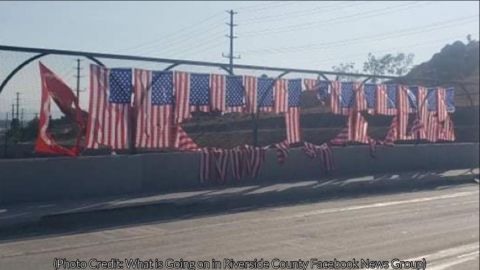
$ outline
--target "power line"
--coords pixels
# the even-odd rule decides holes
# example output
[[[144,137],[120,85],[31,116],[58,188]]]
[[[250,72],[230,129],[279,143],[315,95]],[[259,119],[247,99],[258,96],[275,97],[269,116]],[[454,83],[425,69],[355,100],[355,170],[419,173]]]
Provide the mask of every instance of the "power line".
[[[291,5],[297,3],[294,1],[289,1],[291,2],[285,1],[279,1],[272,5],[272,2],[249,6],[236,8],[238,9],[236,10],[240,10],[242,11],[254,9],[253,11],[249,11],[253,13],[265,10],[266,9],[274,9],[280,7]]]
[[[361,12],[345,16],[331,18],[331,19],[320,21],[310,22],[287,26],[283,27],[273,28],[269,28],[261,30],[242,33],[242,35],[246,36],[263,35],[268,35],[287,32],[302,30],[311,28],[319,25],[323,26],[334,23],[351,21],[353,19],[366,18],[370,18],[376,15],[384,15],[390,13],[396,12],[400,10],[406,10],[420,5],[429,4],[425,2],[413,2],[415,3],[410,3],[398,5],[393,7],[389,7],[365,12]]]
[[[242,24],[247,25],[254,24],[259,22],[272,21],[278,22],[279,20],[290,19],[300,16],[315,14],[321,12],[322,16],[342,9],[347,8],[354,7],[365,3],[347,3],[338,7],[338,5],[323,6],[312,8],[305,10],[290,12],[268,16],[263,16],[252,18],[246,20],[242,20]],[[331,12],[324,13],[325,9],[331,7],[335,7],[333,10],[327,10]]]
[[[177,45],[179,46],[173,47],[163,52],[164,55],[168,55],[172,53],[177,56],[179,53],[184,54],[186,51],[199,48],[199,46],[205,46],[205,44],[211,44],[213,40],[214,41],[219,42],[219,41],[224,35],[224,28],[220,31],[216,32],[210,36],[206,36],[202,39],[196,42],[182,42]],[[223,26],[220,24],[219,22],[219,26]],[[189,37],[185,40],[190,39]]]
[[[223,13],[224,12],[218,12],[206,18],[199,21],[192,26],[193,25],[190,25],[170,33],[158,38],[127,48],[119,51],[120,52],[129,51],[141,48],[150,45],[158,43],[160,41],[177,36],[182,33],[188,30],[192,31],[191,30],[200,26],[206,22],[207,22],[217,17]]]
[[[319,60],[315,60],[316,62],[329,63],[333,63],[333,61],[329,62],[325,62],[325,61],[334,60],[345,57],[346,58],[354,58],[352,59],[358,58],[362,56],[366,56],[368,52],[373,53],[380,53],[397,50],[403,49],[406,47],[413,47],[417,48],[424,47],[431,47],[432,45],[436,45],[441,41],[443,42],[462,37],[466,36],[464,35],[455,35],[457,36],[453,36],[446,38],[431,40],[429,40],[427,44],[427,42],[421,42],[423,43],[418,42],[413,44],[401,44],[404,46],[372,51],[366,51],[365,53],[359,54],[359,53],[346,56],[342,56],[338,57],[338,56]],[[424,46],[427,45],[429,46]]]
[[[292,46],[274,49],[262,49],[242,51],[242,53],[248,53],[252,54],[259,53],[266,54],[284,53],[290,51],[300,52],[300,50],[306,51],[311,50],[322,49],[329,48],[334,46],[337,47],[344,44],[348,45],[357,44],[359,43],[352,43],[352,41],[366,40],[371,41],[372,38],[376,38],[380,37],[381,39],[404,36],[426,32],[445,28],[463,24],[468,23],[478,16],[478,14],[470,16],[461,18],[457,18],[452,20],[442,21],[427,25],[418,27],[413,27],[385,33],[367,36],[364,36],[351,39],[346,39],[338,41],[323,43],[301,45],[299,46]],[[449,24],[453,24],[449,26]],[[423,29],[425,30],[418,30]]]
[[[185,46],[183,45],[191,46],[193,38],[197,38],[199,36],[198,33],[200,32],[202,33],[201,38],[212,38],[205,34],[210,33],[214,30],[221,28],[222,26],[223,19],[206,26],[206,27],[213,26],[203,31],[197,30],[190,33],[185,33],[185,34],[174,39],[168,41],[160,46],[156,44],[151,45],[139,52],[144,53],[142,54],[148,53],[159,50],[164,53],[179,50],[179,46]],[[223,28],[220,32],[218,31],[210,35],[216,35],[223,32]]]

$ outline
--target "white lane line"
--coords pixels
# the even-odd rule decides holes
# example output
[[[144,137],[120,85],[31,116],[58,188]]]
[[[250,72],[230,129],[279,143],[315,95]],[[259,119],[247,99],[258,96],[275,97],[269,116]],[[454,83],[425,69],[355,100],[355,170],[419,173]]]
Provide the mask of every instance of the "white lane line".
[[[478,194],[478,191],[471,191],[467,192],[459,192],[451,194],[435,196],[431,197],[397,201],[377,203],[356,206],[352,206],[339,208],[330,208],[311,211],[289,215],[282,215],[282,211],[288,208],[281,208],[276,210],[277,216],[270,217],[250,218],[248,216],[230,221],[226,221],[210,224],[196,225],[194,228],[196,230],[200,229],[211,228],[236,224],[247,223],[251,224],[256,222],[279,221],[300,218],[325,214],[329,214],[342,212],[359,210],[392,206],[398,205],[409,204],[432,201],[446,199],[462,197]],[[192,228],[185,228],[177,231],[191,231]],[[256,212],[262,214],[264,212]],[[236,213],[231,215],[237,215]]]
[[[473,255],[477,255],[478,257],[479,251],[480,250],[476,250],[476,251],[470,253],[464,254],[457,256],[457,258],[461,258],[468,257]]]
[[[479,255],[477,251],[476,254],[465,257],[464,258],[448,262],[430,267],[427,266],[427,269],[430,270],[443,270],[451,267],[452,266],[456,265],[473,260],[479,257]],[[428,261],[427,264],[428,266]]]
[[[335,213],[349,211],[363,210],[364,209],[386,207],[400,205],[404,204],[408,204],[432,201],[437,200],[454,198],[467,196],[479,193],[476,190],[471,192],[460,192],[452,194],[442,195],[424,198],[420,198],[408,200],[404,200],[388,202],[377,203],[365,205],[354,206],[339,208],[324,209],[306,212],[286,217],[279,217],[280,219],[289,218],[305,217],[315,215]]]
[[[420,260],[426,257],[427,261],[427,265],[429,260],[430,261],[447,258],[450,257],[463,254],[465,255],[466,252],[471,252],[475,250],[478,252],[479,248],[479,242],[474,243],[441,250],[434,253],[428,254],[425,255],[407,259],[409,261]]]
[[[434,253],[429,254],[413,258],[406,259],[405,261],[417,261],[421,260],[425,258],[427,262],[427,266],[426,269],[431,270],[441,270],[446,269],[452,266],[472,260],[479,256],[479,242],[469,244],[446,249],[438,251]],[[446,261],[447,262],[441,262]]]

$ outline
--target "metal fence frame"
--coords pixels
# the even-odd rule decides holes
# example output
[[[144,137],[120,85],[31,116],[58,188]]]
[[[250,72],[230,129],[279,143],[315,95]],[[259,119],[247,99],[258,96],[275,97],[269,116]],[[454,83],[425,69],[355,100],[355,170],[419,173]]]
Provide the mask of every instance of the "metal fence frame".
[[[314,74],[330,83],[332,82],[325,75],[345,76],[365,78],[361,83],[362,85],[372,79],[384,79],[399,83],[410,81],[439,84],[437,80],[429,78],[410,78],[394,76],[357,73],[341,72],[305,69],[265,66],[238,64],[234,64],[232,69],[230,69],[230,64],[226,63],[164,58],[138,56],[119,54],[115,54],[68,50],[50,49],[12,46],[0,45],[0,51],[5,51],[29,53],[34,53],[36,54],[21,63],[7,75],[0,85],[0,94],[9,82],[19,71],[32,62],[48,55],[60,55],[84,57],[102,66],[106,66],[99,59],[129,60],[136,61],[155,62],[169,64],[163,71],[167,71],[182,65],[200,66],[209,67],[217,67],[222,69],[230,75],[234,75],[234,69],[247,70],[256,70],[280,72],[282,73],[274,78],[271,88],[274,86],[275,82],[290,73]],[[257,108],[257,113],[252,113],[251,117],[252,121],[253,137],[254,146],[258,144],[258,122],[260,118],[258,107]],[[470,93],[466,89],[465,84],[476,84],[472,82],[457,81],[453,80],[444,83],[459,85],[469,100],[472,107],[474,103]],[[257,107],[261,104],[266,94],[257,101]]]

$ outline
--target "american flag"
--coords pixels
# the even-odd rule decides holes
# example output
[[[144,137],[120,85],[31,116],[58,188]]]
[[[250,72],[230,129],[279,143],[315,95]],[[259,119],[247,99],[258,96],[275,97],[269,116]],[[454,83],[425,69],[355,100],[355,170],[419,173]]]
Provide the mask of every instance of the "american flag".
[[[304,79],[304,84],[306,92],[307,91],[314,91],[316,88],[318,80],[316,79]]]
[[[209,97],[210,87],[209,83],[210,75],[208,74],[199,74],[191,73],[190,76],[190,90],[189,97],[190,111],[192,112],[197,111],[206,112],[210,111],[210,104]]]
[[[355,98],[355,110],[358,111],[366,111],[367,109],[367,103],[365,95],[364,85],[360,83],[356,83],[352,86],[354,86]]]
[[[301,79],[291,79],[293,80],[288,80],[288,106],[291,107],[300,107],[300,99],[302,92],[302,90]]]
[[[199,147],[192,139],[183,129],[180,125],[177,125],[175,129],[175,136],[174,147],[181,151],[197,151],[201,149]]]
[[[242,82],[242,76],[227,76],[226,85],[226,112],[243,112],[245,105],[244,88]]]
[[[245,90],[246,96],[246,111],[249,113],[256,113],[257,111],[257,78],[253,76],[244,76],[243,78],[243,82]]]
[[[282,113],[287,112],[289,106],[288,105],[288,88],[287,90],[288,81],[285,79],[278,79],[275,81],[274,90],[275,94],[274,103],[274,109],[275,113]]]
[[[339,81],[331,81],[331,91],[330,98],[331,110],[333,114],[339,114],[341,113],[340,100],[340,96],[341,82]]]
[[[259,110],[263,112],[273,112],[274,101],[273,98],[273,93],[274,79],[270,78],[258,78],[257,83],[257,99]]]
[[[380,84],[377,86],[376,103],[376,113],[380,115],[394,115],[397,113],[396,106],[396,85],[388,85]]]
[[[101,145],[109,146],[114,149],[128,149],[130,128],[130,116],[132,85],[132,73],[131,69],[109,69],[96,65],[90,65],[90,92],[89,115],[87,126],[86,143],[88,148],[97,148]]]
[[[174,73],[174,80],[175,110],[175,114],[174,123],[177,124],[181,123],[185,120],[191,117],[189,101],[190,89],[190,74],[185,72],[178,72],[178,71]]]
[[[173,95],[173,72],[152,71],[136,69],[134,73],[134,86],[135,96],[134,103],[136,111],[136,138],[135,143],[136,147],[145,148],[162,148],[171,147],[172,137]]]
[[[329,95],[330,95],[329,90],[330,83],[327,81],[319,81],[318,86],[317,98],[321,101],[322,105],[325,105],[328,99]]]
[[[364,90],[367,108],[367,112],[371,114],[374,114],[375,110],[376,100],[376,95],[377,85],[375,84],[365,84],[364,86]]]
[[[340,101],[341,111],[343,115],[347,115],[351,113],[353,111],[354,101],[355,103],[354,83],[352,82],[342,82],[341,86],[340,97]]]
[[[287,142],[291,144],[291,143],[295,143],[301,141],[300,115],[300,96],[302,91],[301,88],[301,79],[295,79],[293,80],[288,80],[288,104],[287,113],[285,114],[285,118],[287,137]]]
[[[225,97],[226,79],[226,75],[212,74],[210,76],[210,82],[211,110],[213,111],[217,111],[224,112],[225,110]]]

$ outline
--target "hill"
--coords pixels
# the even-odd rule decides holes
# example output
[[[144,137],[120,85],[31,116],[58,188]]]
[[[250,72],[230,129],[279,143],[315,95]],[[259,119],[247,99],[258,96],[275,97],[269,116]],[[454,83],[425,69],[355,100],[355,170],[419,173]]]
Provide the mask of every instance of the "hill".
[[[456,89],[456,102],[457,106],[470,106],[479,104],[479,41],[471,40],[466,44],[461,41],[457,41],[451,44],[447,44],[440,52],[434,54],[430,60],[414,67],[411,70],[405,77],[407,82],[412,83],[422,83],[415,78],[429,78],[435,80],[437,83],[424,83],[427,85],[433,85],[454,86]],[[450,81],[460,81],[465,84],[451,84]]]

